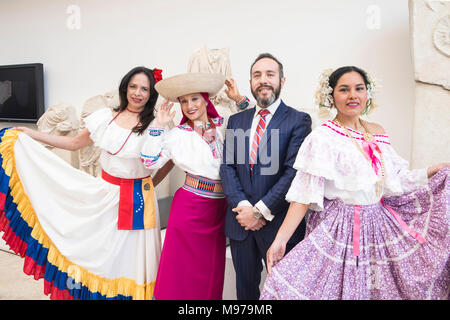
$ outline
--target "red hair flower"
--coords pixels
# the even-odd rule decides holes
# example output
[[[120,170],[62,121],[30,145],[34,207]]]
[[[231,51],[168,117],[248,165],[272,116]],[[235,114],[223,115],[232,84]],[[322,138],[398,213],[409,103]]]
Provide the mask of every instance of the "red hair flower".
[[[155,83],[160,82],[158,81],[162,80],[162,70],[154,68],[153,70],[153,74],[155,79]]]

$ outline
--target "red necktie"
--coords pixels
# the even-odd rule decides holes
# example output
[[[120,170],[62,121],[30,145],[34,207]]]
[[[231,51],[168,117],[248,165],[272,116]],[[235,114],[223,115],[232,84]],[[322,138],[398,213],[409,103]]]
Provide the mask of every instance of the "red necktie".
[[[252,145],[250,157],[250,164],[251,168],[253,168],[256,158],[258,148],[266,126],[266,117],[270,112],[266,109],[261,109],[259,112],[260,118],[259,122],[257,126]]]

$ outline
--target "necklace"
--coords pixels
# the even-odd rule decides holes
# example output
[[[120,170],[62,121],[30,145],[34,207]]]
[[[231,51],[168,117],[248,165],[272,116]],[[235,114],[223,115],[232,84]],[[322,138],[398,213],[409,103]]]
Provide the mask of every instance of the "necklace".
[[[107,153],[114,156],[118,154],[123,148],[129,139],[131,135],[133,132],[132,128],[130,131],[130,132],[127,137],[125,141],[119,149],[119,150],[114,153],[107,151]],[[122,111],[119,111],[116,115],[108,124],[108,126],[115,120]],[[137,124],[139,124],[140,121],[139,120]]]
[[[367,153],[362,149],[360,145],[355,138],[343,124],[336,118],[333,120],[341,127],[342,127],[346,134],[354,143],[357,147],[360,152],[361,152],[372,167],[373,168],[372,162]],[[385,171],[383,157],[381,151],[379,153],[381,168],[381,178],[377,182],[377,186],[376,190],[377,196],[381,195],[383,189],[385,178]],[[363,139],[368,143],[373,143],[374,139],[373,135],[367,128],[360,118],[359,121],[365,132],[363,135]]]
[[[126,106],[126,110],[132,113],[138,114],[142,111],[134,111],[130,109],[127,107]]]

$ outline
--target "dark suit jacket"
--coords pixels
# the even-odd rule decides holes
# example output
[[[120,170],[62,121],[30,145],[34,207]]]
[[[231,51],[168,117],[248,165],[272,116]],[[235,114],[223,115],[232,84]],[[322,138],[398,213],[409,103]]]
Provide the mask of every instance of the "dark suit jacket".
[[[241,136],[244,131],[250,132],[252,121],[254,116],[255,108],[249,109],[231,116],[228,122],[224,147],[224,156],[220,171],[223,188],[229,204],[227,211],[225,228],[227,237],[234,240],[244,240],[250,231],[244,229],[236,220],[236,213],[231,211],[243,200],[248,200],[253,206],[261,199],[275,217],[258,231],[267,242],[271,243],[283,221],[290,205],[284,198],[296,173],[293,167],[299,148],[305,138],[311,131],[311,117],[306,113],[295,110],[281,102],[265,131],[259,147],[257,161],[254,166],[252,175],[250,175],[249,152],[249,134],[243,140]],[[304,237],[305,225],[303,221],[291,238],[289,242],[298,242]]]

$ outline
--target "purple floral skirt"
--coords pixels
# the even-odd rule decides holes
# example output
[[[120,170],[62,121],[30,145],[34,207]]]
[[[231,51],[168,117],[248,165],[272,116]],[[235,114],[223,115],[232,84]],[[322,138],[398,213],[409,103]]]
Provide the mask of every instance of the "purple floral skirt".
[[[434,299],[448,299],[450,287],[450,233],[449,229],[450,217],[450,169],[442,169],[430,180],[427,186],[405,195],[383,199],[385,204],[362,205],[360,209],[359,252],[358,259],[354,254],[355,245],[354,236],[355,205],[345,205],[340,199],[331,201],[325,199],[323,212],[310,211],[305,239],[289,252],[272,270],[272,274],[267,277],[261,296],[261,300],[278,299],[288,300],[297,299],[349,299],[353,300],[386,299],[411,299],[415,300]],[[416,238],[410,234],[417,232]],[[408,227],[402,226],[403,220]],[[392,212],[396,211],[396,218]],[[410,233],[406,232],[409,226]],[[425,240],[420,242],[417,238]]]

